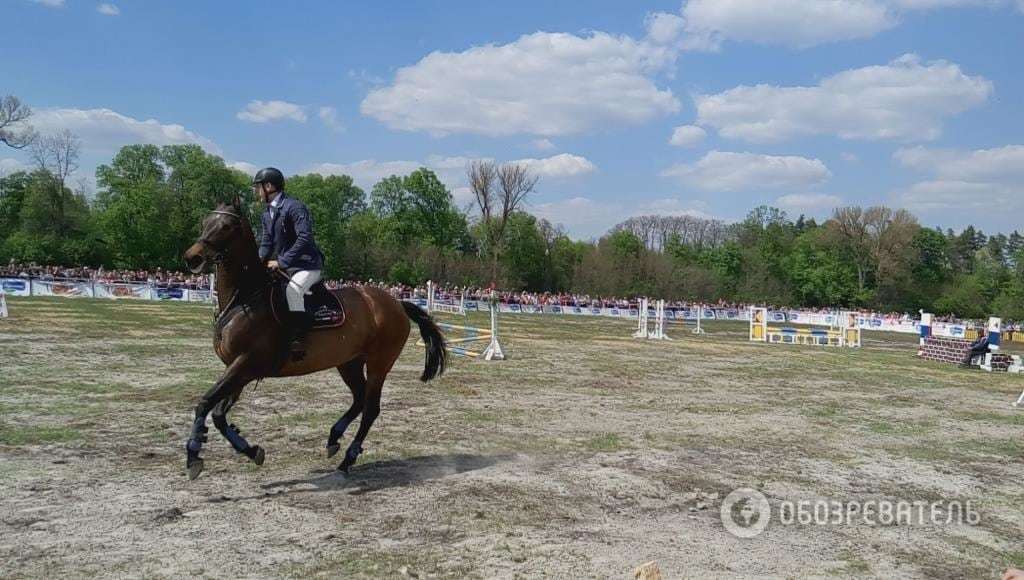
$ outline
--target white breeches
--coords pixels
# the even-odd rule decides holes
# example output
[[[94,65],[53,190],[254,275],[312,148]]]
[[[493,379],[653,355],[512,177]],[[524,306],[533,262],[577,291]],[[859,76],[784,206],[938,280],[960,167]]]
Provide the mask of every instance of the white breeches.
[[[286,297],[290,311],[296,312],[300,312],[304,311],[304,297],[313,285],[321,279],[321,271],[297,271],[291,278],[286,290]]]

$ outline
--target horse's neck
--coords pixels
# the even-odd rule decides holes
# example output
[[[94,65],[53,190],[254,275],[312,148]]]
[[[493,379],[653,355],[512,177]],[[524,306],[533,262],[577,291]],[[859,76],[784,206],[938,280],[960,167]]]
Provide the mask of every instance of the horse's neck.
[[[237,296],[244,298],[266,283],[267,273],[254,248],[250,251],[243,252],[243,256],[233,257],[220,263],[217,268],[216,289],[221,310],[227,307],[230,302]]]

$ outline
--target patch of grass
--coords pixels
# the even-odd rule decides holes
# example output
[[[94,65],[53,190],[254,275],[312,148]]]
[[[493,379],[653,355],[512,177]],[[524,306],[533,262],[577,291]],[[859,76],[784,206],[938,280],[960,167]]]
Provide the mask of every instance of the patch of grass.
[[[1024,551],[1010,551],[1003,554],[1006,565],[1019,568],[1024,567]]]
[[[627,445],[619,435],[615,433],[605,433],[591,438],[584,443],[584,447],[590,451],[599,452],[613,452],[625,449]]]
[[[848,577],[858,577],[870,575],[871,569],[869,563],[860,557],[854,552],[846,550],[840,554],[839,559],[843,561],[843,566],[833,569],[829,571],[830,575]]]
[[[924,435],[933,429],[935,425],[934,421],[873,421],[868,424],[868,429],[874,433],[887,435],[908,436]]]
[[[994,455],[1018,458],[1024,456],[1024,444],[1015,439],[995,439],[991,440],[975,440],[967,441],[962,444],[964,448],[973,452],[989,455]]]
[[[316,429],[329,429],[343,414],[345,410],[320,411],[305,411],[294,413],[275,415],[270,422],[273,426],[290,427],[301,426]]]
[[[443,567],[441,555],[427,553],[391,552],[362,549],[360,555],[355,555],[350,552],[331,553],[279,570],[285,578],[395,578],[408,577],[414,573],[416,578],[425,576],[449,578],[475,578],[470,568],[461,566],[449,569]]]
[[[0,424],[0,444],[16,446],[25,445],[35,445],[53,443],[62,443],[81,439],[83,434],[72,428],[64,426],[16,426],[8,424]]]
[[[823,406],[816,407],[803,411],[803,414],[810,417],[825,418],[834,418],[844,414],[844,410],[842,406],[837,403],[829,403]]]
[[[956,415],[965,419],[993,423],[1003,425],[1024,426],[1024,413],[972,412],[963,412]]]

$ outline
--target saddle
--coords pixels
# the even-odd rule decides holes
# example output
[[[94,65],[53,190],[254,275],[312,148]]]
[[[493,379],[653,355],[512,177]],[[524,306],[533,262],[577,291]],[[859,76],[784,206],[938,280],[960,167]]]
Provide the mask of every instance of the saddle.
[[[305,296],[305,311],[313,317],[312,329],[322,329],[339,327],[344,324],[346,317],[342,303],[336,294],[327,289],[323,282],[316,282]],[[284,281],[273,285],[271,302],[274,318],[281,324],[287,324],[281,315],[289,312],[285,293],[285,289],[288,282]]]

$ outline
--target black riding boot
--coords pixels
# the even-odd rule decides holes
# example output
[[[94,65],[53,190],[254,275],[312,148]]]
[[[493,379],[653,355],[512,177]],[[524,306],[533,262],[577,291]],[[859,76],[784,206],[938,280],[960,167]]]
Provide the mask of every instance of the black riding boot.
[[[304,359],[306,351],[304,342],[312,325],[313,319],[311,315],[305,312],[290,312],[291,324],[291,341],[289,346],[291,357],[293,361],[300,361]]]

